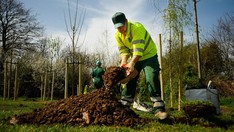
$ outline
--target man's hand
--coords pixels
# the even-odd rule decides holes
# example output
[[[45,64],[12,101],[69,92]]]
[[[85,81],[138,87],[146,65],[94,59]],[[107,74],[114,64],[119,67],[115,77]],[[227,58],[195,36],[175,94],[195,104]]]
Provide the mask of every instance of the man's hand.
[[[128,67],[127,72],[127,74],[131,74],[129,73],[133,72],[135,64],[134,62],[131,62],[127,64],[126,67]]]
[[[128,75],[132,72],[134,71],[134,65],[136,64],[129,62],[131,63],[125,64],[124,63],[121,67],[125,68],[126,72],[127,76]]]
[[[120,67],[126,67],[127,65],[127,63],[122,63],[121,62]]]
[[[126,70],[127,75],[128,75],[132,72],[134,71],[135,62],[137,62],[139,60],[140,56],[133,56],[131,61],[128,63],[127,62],[128,56],[123,56],[122,58],[121,65],[120,66],[125,68]]]

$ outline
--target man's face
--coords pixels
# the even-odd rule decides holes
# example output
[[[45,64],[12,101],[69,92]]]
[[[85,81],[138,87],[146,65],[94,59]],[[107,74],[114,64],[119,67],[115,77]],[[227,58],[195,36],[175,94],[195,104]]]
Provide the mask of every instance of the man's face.
[[[117,28],[118,31],[122,34],[126,35],[127,29],[127,25],[125,21],[125,24],[122,26]]]

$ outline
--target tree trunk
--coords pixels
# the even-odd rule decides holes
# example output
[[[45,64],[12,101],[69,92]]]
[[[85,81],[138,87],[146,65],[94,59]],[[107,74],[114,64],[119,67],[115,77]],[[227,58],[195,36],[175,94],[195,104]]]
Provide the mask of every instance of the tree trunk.
[[[162,60],[162,45],[161,41],[162,43],[161,38],[161,34],[158,35],[159,50],[159,55],[158,53],[159,57],[160,70],[161,68],[160,73],[160,77],[161,91],[161,99],[164,100],[164,94],[163,79],[163,75]]]
[[[18,84],[17,86],[18,82],[18,66],[16,65],[15,71],[15,75],[14,88],[14,100],[16,100],[17,94],[17,88]]]
[[[64,94],[64,98],[65,100],[68,96],[68,57],[66,60],[65,73],[65,85]]]
[[[169,41],[169,74],[170,88],[170,105],[172,109],[173,107],[173,95],[172,80],[172,52],[171,54],[172,50],[172,42],[171,44],[172,40],[172,36],[171,38],[172,35],[171,30],[172,30],[170,27]]]
[[[43,96],[43,100],[44,102],[46,98],[47,84],[47,80],[48,72],[46,70],[44,81],[44,89],[43,93],[44,91]]]
[[[201,66],[200,52],[199,39],[199,35],[198,24],[197,15],[196,0],[193,0],[194,6],[194,18],[195,28],[196,34],[197,48],[197,56],[198,70],[198,76],[200,81],[202,81]]]
[[[82,64],[81,59],[82,61],[81,55],[79,55],[79,82],[78,80],[79,84],[79,88],[77,89],[80,89],[76,92],[79,93],[76,95],[81,95],[83,90],[82,89]]]
[[[8,67],[7,69],[7,64],[5,61],[4,66],[4,86],[3,99],[4,101],[6,98],[7,84],[7,73]]]
[[[183,65],[182,66],[183,62],[183,57],[182,59],[183,51],[183,32],[180,32],[180,50],[179,59],[180,57],[179,61],[180,59],[179,64],[179,80],[178,95],[178,111],[182,110],[181,109],[181,97],[182,83],[182,76],[183,72],[182,74],[183,69],[182,71]]]
[[[55,74],[53,70],[52,75],[53,73],[52,78],[51,93],[51,102],[53,99],[54,87],[54,82]]]

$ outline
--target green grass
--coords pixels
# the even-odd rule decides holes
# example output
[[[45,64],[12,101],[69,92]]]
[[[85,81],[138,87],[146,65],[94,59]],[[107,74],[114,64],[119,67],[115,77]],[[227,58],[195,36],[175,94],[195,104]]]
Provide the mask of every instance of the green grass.
[[[229,107],[234,106],[234,99],[233,99],[229,97],[227,98],[220,98],[220,104],[224,106],[229,106],[227,107],[231,106]]]
[[[22,98],[21,98],[16,101],[10,100],[4,100],[6,101],[0,100],[0,119],[2,119],[16,114],[16,115],[24,113],[29,112],[36,108],[42,107],[46,102],[39,101],[39,99],[30,100],[26,100]]]
[[[73,126],[65,124],[45,125],[39,125],[41,126],[26,124],[28,125],[8,125],[8,117],[12,117],[14,114],[19,115],[23,113],[30,112],[34,109],[37,108],[43,107],[46,102],[40,101],[39,99],[33,100],[26,100],[22,98],[15,101],[11,100],[7,100],[3,101],[0,97],[0,132],[10,132],[14,131],[19,132],[85,132],[111,132],[109,131],[118,132],[127,132],[140,131],[144,132],[147,131],[154,132],[152,131],[179,132],[201,132],[199,131],[206,132],[213,132],[234,131],[234,123],[233,125],[234,119],[234,110],[233,105],[234,99],[221,99],[221,105],[222,103],[221,109],[224,113],[216,117],[214,117],[208,120],[203,118],[193,119],[197,121],[195,122],[200,122],[204,125],[191,125],[179,123],[173,123],[173,126],[171,123],[163,122],[156,120],[153,114],[142,112],[136,111],[136,113],[145,118],[155,119],[155,120],[143,126],[136,126],[132,128],[119,126],[118,127],[112,126],[85,126],[87,127],[79,126]],[[212,123],[220,122],[221,121],[228,124],[228,128],[217,127],[211,128],[213,127],[206,127]],[[177,118],[183,116],[183,112],[170,111],[171,118]]]

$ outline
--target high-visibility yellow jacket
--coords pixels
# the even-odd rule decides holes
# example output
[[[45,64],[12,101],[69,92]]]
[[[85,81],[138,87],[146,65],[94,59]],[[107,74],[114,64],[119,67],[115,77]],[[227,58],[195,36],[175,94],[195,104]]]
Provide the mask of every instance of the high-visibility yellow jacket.
[[[150,58],[156,55],[157,53],[156,45],[155,44],[150,35],[141,23],[133,23],[129,21],[128,20],[128,24],[127,33],[125,37],[124,36],[124,35],[117,31],[115,34],[115,39],[117,43],[118,48],[121,56],[124,56],[128,55],[132,57],[133,55],[137,55],[142,57],[138,60],[141,61]]]

